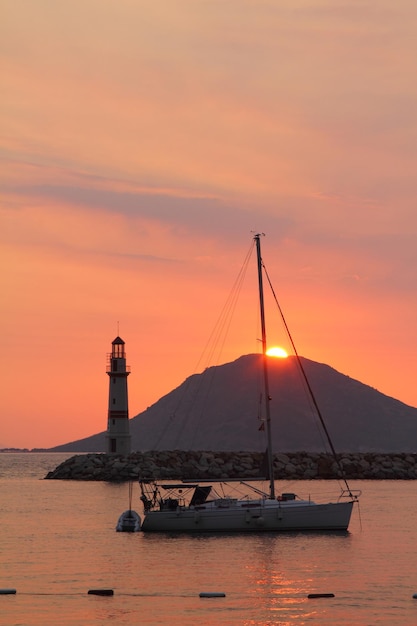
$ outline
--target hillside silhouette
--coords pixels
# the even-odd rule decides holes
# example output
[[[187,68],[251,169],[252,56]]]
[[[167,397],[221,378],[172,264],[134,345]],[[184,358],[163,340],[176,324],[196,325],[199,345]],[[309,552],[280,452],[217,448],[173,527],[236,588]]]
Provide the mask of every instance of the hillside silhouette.
[[[261,355],[249,354],[225,364],[208,368],[204,372],[190,376],[179,386],[147,409],[130,420],[132,451],[163,450],[262,451],[266,447],[264,416],[261,411],[262,393]],[[335,447],[340,452],[415,452],[417,437],[417,409],[409,406],[335,370],[327,365],[300,357],[301,361]],[[270,359],[270,377],[271,414],[274,452],[309,451],[313,452],[328,451],[323,434],[302,380],[296,357],[285,359]],[[53,448],[52,451],[83,452],[105,452],[105,431],[95,435]]]

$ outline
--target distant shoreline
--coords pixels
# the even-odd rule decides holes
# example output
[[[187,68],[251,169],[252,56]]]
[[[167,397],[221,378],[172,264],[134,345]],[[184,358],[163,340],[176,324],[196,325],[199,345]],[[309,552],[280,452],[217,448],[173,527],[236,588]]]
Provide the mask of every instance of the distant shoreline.
[[[44,453],[53,452],[49,449],[41,448],[27,449],[29,448],[0,448],[0,453]]]

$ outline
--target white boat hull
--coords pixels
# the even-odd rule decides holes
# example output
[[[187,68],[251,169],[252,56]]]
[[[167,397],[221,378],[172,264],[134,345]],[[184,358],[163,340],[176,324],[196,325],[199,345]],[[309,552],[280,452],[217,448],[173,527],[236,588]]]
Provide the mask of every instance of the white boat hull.
[[[256,505],[251,504],[245,506],[244,502],[224,507],[220,506],[198,507],[179,507],[174,510],[153,510],[147,512],[141,526],[143,532],[248,532],[271,531],[275,532],[298,531],[340,531],[347,530],[350,520],[353,505],[352,501],[341,502],[326,504],[317,504],[307,501],[301,501],[282,502],[270,500],[265,500]]]

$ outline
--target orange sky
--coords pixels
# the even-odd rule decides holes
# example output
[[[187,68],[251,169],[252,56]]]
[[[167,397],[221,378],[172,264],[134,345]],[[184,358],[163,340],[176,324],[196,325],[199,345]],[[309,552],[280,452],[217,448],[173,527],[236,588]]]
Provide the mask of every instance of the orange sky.
[[[134,416],[192,375],[250,245],[252,230],[265,232],[263,255],[300,354],[335,368],[413,406],[417,406],[416,374],[417,192],[417,45],[416,40],[417,6],[411,0],[363,2],[236,0],[226,2],[74,0],[70,2],[0,0],[1,20],[0,178],[1,324],[2,329],[0,446],[49,447],[84,437],[107,428],[107,392],[106,359],[119,324],[132,372],[129,378],[130,416]],[[251,303],[255,273],[242,296],[242,312],[221,360],[225,362],[257,349],[256,302]],[[283,343],[273,328],[269,333],[271,343]]]

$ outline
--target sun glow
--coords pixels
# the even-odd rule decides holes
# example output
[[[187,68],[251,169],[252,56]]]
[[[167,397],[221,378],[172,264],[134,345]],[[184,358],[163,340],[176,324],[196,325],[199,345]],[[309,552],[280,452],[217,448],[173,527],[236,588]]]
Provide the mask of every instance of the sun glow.
[[[266,351],[266,355],[278,358],[287,358],[288,354],[285,349],[282,348],[277,346],[275,346],[270,348]]]

